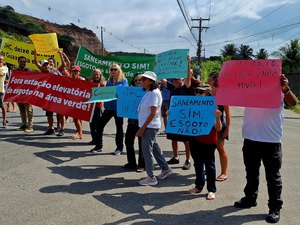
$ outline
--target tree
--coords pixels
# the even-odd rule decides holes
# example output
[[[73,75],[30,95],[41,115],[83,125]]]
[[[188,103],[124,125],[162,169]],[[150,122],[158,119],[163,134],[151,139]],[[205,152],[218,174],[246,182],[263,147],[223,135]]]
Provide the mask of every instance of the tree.
[[[263,49],[262,47],[257,53],[256,51],[256,55],[253,56],[257,59],[267,59],[269,55],[268,56],[267,50]]]
[[[237,51],[238,53],[238,58],[242,60],[247,60],[252,59],[253,55],[253,51],[252,47],[251,49],[249,45],[245,45],[241,44]]]
[[[279,50],[272,53],[272,55],[281,59],[282,61],[283,73],[295,73],[300,71],[300,44],[299,39],[295,39],[290,41],[290,44],[287,44],[279,49]]]
[[[225,58],[231,57],[229,58],[234,59],[235,59],[237,55],[237,48],[234,43],[230,43],[232,44],[228,44],[223,47],[223,49],[221,49],[221,55]]]

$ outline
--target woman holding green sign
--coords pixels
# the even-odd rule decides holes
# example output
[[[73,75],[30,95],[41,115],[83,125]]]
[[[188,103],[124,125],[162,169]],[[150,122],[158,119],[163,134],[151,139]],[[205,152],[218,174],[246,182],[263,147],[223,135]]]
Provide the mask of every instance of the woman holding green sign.
[[[96,132],[96,146],[90,151],[96,153],[96,152],[100,152],[102,151],[103,143],[103,134],[104,128],[113,116],[114,117],[117,131],[116,134],[115,140],[117,147],[113,154],[117,156],[122,154],[123,152],[123,141],[124,137],[123,126],[123,118],[117,116],[117,100],[113,100],[113,101],[106,102],[104,103],[104,107],[105,109],[101,118],[98,124],[98,126]],[[121,68],[118,64],[113,64],[110,69],[110,75],[106,84],[107,87],[112,86],[128,86],[128,82]]]

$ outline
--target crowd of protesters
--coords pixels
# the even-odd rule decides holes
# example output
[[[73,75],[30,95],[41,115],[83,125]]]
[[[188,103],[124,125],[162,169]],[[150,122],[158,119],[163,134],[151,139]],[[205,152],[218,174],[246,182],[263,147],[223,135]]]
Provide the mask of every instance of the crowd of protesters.
[[[188,69],[186,77],[158,81],[155,72],[147,71],[135,75],[130,86],[142,86],[146,92],[141,100],[137,109],[138,119],[128,119],[127,128],[125,134],[125,144],[127,156],[127,162],[122,168],[134,170],[139,173],[145,171],[147,176],[140,179],[138,183],[144,186],[152,186],[157,184],[159,180],[167,179],[173,172],[171,165],[179,163],[178,150],[179,152],[178,142],[183,142],[187,157],[181,169],[190,170],[192,157],[196,176],[195,186],[187,192],[194,195],[203,192],[205,184],[208,192],[206,196],[206,200],[215,200],[217,190],[216,181],[224,181],[228,179],[227,169],[228,165],[228,156],[225,147],[225,140],[229,138],[231,118],[229,107],[218,105],[214,113],[215,119],[213,127],[208,135],[204,135],[193,137],[167,133],[163,131],[160,135],[167,135],[166,138],[171,140],[171,146],[174,156],[167,162],[157,140],[158,131],[161,127],[162,117],[165,127],[168,121],[170,96],[177,95],[204,96],[215,96],[218,85],[218,72],[213,72],[208,76],[208,85],[194,79],[190,64],[190,57],[188,57]],[[259,172],[260,162],[263,161],[266,171],[269,199],[269,212],[266,218],[266,222],[275,223],[280,220],[280,211],[282,204],[281,194],[282,184],[280,170],[282,160],[281,145],[283,114],[283,104],[294,105],[298,102],[288,85],[288,81],[285,76],[281,74],[279,82],[282,89],[282,106],[278,109],[268,109],[246,108],[243,129],[244,144],[242,149],[247,176],[246,177],[245,197],[233,204],[239,208],[248,208],[256,206],[259,178]],[[105,127],[112,117],[114,118],[116,129],[115,141],[116,147],[112,154],[116,156],[122,155],[124,151],[124,143],[123,118],[117,115],[117,100],[96,104],[90,126],[91,141],[86,144],[95,145],[90,151],[92,155],[101,153],[104,145],[103,134]],[[80,75],[81,70],[80,66],[71,64],[67,56],[58,50],[62,64],[56,69],[54,57],[38,61],[36,51],[34,61],[39,70],[50,75],[65,76],[80,80],[86,80]],[[128,82],[119,64],[113,64],[110,68],[107,82],[99,69],[95,69],[92,73],[92,82],[98,83],[100,87],[111,86],[129,86]],[[3,98],[5,91],[5,85],[10,75],[9,70],[4,61],[4,57],[0,54],[0,105],[2,112],[2,127],[7,128],[7,103],[3,102]],[[27,103],[18,103],[20,114],[20,126],[17,130],[29,133],[34,132],[34,107]],[[65,123],[67,118],[63,115],[57,114],[57,132],[55,132],[53,112],[46,111],[48,127],[43,135],[51,135],[64,136]],[[83,139],[82,120],[73,117],[75,128],[73,139]],[[26,66],[26,59],[23,55],[18,58],[19,65],[17,70],[30,71]],[[220,175],[216,177],[215,150],[219,153],[221,168]],[[160,175],[155,176],[154,158],[161,169]],[[136,136],[138,141],[138,161],[136,161],[134,143]],[[161,96],[164,91],[169,91],[164,98]]]

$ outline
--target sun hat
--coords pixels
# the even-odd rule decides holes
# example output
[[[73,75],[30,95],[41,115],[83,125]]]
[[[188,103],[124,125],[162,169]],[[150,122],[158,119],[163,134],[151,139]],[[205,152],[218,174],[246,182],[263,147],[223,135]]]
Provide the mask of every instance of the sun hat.
[[[144,77],[145,77],[151,80],[156,81],[157,77],[155,73],[151,71],[145,71],[144,73],[139,76]]]
[[[72,71],[81,71],[81,70],[80,66],[76,65],[72,67]]]
[[[44,66],[45,64],[49,64],[48,60],[42,60],[41,62],[41,66]]]

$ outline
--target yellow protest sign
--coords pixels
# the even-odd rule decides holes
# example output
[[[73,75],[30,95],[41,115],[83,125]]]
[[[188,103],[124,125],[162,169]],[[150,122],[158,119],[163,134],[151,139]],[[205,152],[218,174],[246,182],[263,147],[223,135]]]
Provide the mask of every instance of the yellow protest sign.
[[[37,53],[44,54],[54,53],[57,52],[58,48],[58,42],[56,33],[46,33],[44,34],[37,34],[29,35],[29,37],[33,43],[35,47]]]
[[[35,46],[32,44],[30,44],[13,40],[8,38],[3,37],[0,50],[1,54],[5,57],[5,62],[6,62],[15,66],[18,67],[18,56],[22,56],[26,57],[27,60],[26,67],[31,69],[34,70],[39,70],[34,63],[34,54]],[[57,67],[61,64],[61,60],[59,54],[57,53],[53,53],[51,54],[37,54],[38,58],[38,60],[48,59],[50,57],[54,58],[56,62],[56,67]]]

